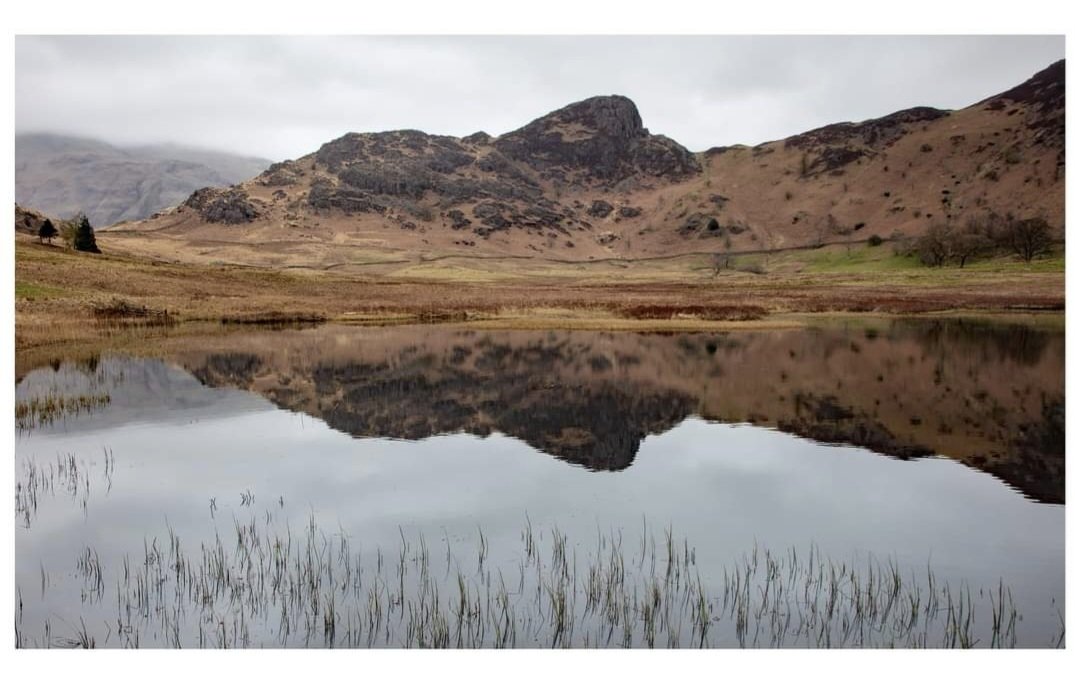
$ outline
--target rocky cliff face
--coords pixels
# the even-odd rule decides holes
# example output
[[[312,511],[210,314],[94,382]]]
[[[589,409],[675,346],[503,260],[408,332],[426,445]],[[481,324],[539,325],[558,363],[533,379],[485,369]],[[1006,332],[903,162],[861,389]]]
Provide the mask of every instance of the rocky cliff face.
[[[687,149],[667,137],[651,135],[643,125],[641,117],[634,103],[625,97],[616,95],[591,98],[568,106],[542,117],[515,131],[504,135],[492,144],[508,158],[533,167],[546,179],[614,185],[630,178],[664,177],[677,180],[699,174],[702,166]]]
[[[955,112],[919,106],[867,121],[838,123],[756,146],[716,147],[694,154],[668,137],[649,133],[636,106],[626,96],[599,96],[574,103],[497,137],[480,132],[459,139],[411,130],[346,134],[302,158],[275,164],[262,174],[227,191],[225,200],[206,210],[199,195],[153,220],[123,228],[161,238],[243,243],[244,253],[289,242],[287,265],[340,267],[348,262],[347,248],[419,255],[474,254],[575,260],[660,257],[690,253],[752,251],[915,236],[936,220],[957,223],[991,212],[1043,218],[1060,230],[1064,224],[1064,62],[1058,62],[1013,89]]]

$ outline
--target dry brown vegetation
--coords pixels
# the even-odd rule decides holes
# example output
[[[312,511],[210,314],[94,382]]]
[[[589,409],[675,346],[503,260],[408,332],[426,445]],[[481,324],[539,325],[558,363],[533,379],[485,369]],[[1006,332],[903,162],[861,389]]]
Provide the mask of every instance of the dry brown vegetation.
[[[122,298],[115,297],[105,302],[91,302],[92,315],[99,320],[124,321],[134,321],[147,324],[164,324],[173,323],[174,319],[167,310],[153,309],[144,305],[138,305]]]
[[[673,319],[679,317],[695,318],[716,321],[750,321],[760,319],[767,315],[767,310],[757,305],[702,305],[651,304],[622,307],[619,311],[625,316],[634,319]]]
[[[515,276],[506,263],[493,277],[480,259],[449,271],[434,268],[420,276],[359,276],[320,271],[284,271],[250,267],[173,264],[116,254],[86,255],[39,243],[21,234],[16,241],[16,349],[23,350],[108,336],[116,320],[143,326],[164,322],[263,323],[338,321],[352,323],[422,323],[447,322],[523,328],[604,328],[650,330],[714,328],[731,324],[787,326],[796,314],[844,312],[890,314],[962,311],[1061,311],[1064,307],[1062,260],[1045,267],[1007,263],[963,269],[917,268],[866,272],[826,265],[828,271],[775,259],[764,276],[732,271],[713,277],[711,271],[690,258],[638,266],[633,263],[606,264],[601,267],[549,263],[521,263]],[[801,257],[820,257],[824,251],[806,250]]]

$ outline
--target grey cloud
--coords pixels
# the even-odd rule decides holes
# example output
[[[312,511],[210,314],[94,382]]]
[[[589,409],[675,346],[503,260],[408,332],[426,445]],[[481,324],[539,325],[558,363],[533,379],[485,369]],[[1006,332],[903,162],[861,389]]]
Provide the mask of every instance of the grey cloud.
[[[919,104],[957,109],[1012,86],[1064,55],[1063,36],[633,36],[191,37],[169,36],[21,36],[16,38],[16,132],[53,131],[98,137],[114,143],[180,142],[281,159],[298,156],[345,132],[409,128],[460,136],[481,129],[497,135],[558,107],[592,95],[616,93],[632,97],[651,131],[667,134],[695,150],[737,143],[760,143],[833,122],[868,118]]]

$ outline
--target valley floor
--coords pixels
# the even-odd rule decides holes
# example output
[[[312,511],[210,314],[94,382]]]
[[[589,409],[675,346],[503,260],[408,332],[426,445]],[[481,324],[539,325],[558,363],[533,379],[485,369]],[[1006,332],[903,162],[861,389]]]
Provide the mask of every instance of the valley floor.
[[[812,315],[961,313],[966,314],[1062,314],[1064,307],[1064,260],[1061,254],[1027,264],[1007,259],[988,260],[965,267],[926,268],[884,246],[871,248],[863,244],[736,256],[734,268],[715,274],[704,255],[649,261],[611,261],[568,264],[545,260],[421,259],[399,270],[364,276],[327,271],[255,268],[235,265],[182,264],[117,253],[101,233],[102,255],[81,254],[19,234],[15,243],[16,353],[103,341],[137,328],[168,326],[168,332],[222,331],[232,324],[321,320],[371,324],[449,322],[484,327],[660,331],[797,326]]]

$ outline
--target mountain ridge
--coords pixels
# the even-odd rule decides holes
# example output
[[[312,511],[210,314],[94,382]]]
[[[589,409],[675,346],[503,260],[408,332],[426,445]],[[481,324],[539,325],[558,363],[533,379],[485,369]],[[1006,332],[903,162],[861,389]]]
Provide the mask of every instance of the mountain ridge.
[[[836,123],[756,146],[715,147],[694,153],[666,136],[649,133],[634,103],[620,95],[602,95],[572,103],[496,137],[480,132],[460,138],[411,130],[345,134],[301,158],[275,163],[259,176],[232,187],[202,190],[152,219],[118,228],[116,247],[179,259],[207,259],[278,266],[351,267],[368,252],[519,255],[583,261],[613,257],[640,258],[701,252],[735,252],[811,246],[875,236],[886,239],[918,235],[933,221],[959,222],[974,213],[1011,213],[1018,217],[1041,216],[1055,227],[1063,227],[1064,62],[1060,60],[1013,88],[966,108],[949,111],[919,105],[866,121]]]
[[[94,138],[54,133],[21,133],[16,135],[16,202],[61,218],[69,218],[84,211],[95,226],[101,228],[123,220],[141,219],[181,201],[193,191],[207,185],[226,186],[255,176],[269,164],[267,160],[177,144],[118,146]]]

